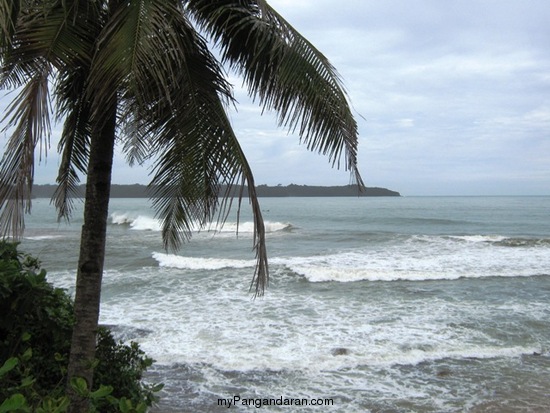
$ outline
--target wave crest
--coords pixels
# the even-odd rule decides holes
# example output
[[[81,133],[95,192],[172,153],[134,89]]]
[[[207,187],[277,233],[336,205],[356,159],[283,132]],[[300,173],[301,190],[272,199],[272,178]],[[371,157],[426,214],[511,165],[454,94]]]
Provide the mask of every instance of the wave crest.
[[[471,243],[489,243],[496,246],[509,247],[523,247],[546,246],[550,246],[550,239],[544,238],[511,237],[496,235],[468,235],[464,236],[449,236],[450,239],[459,241],[463,241]]]
[[[550,241],[545,239],[511,238],[500,236],[411,236],[407,242],[396,245],[388,245],[382,248],[365,248],[324,255],[304,257],[291,257],[275,261],[311,282],[395,281],[400,280],[412,281],[453,280],[464,278],[510,277],[527,277],[548,275],[550,266]]]
[[[210,258],[206,258],[188,257],[171,254],[168,254],[155,252],[151,255],[159,264],[159,266],[172,268],[198,270],[217,270],[225,268],[246,268],[253,267],[257,264],[255,260],[242,260],[232,259]]]
[[[113,225],[127,226],[131,229],[145,231],[162,231],[162,226],[160,220],[152,217],[143,215],[133,216],[129,213],[122,213],[116,212],[111,214],[110,218]],[[245,221],[238,224],[235,222],[228,222],[223,225],[218,225],[214,223],[201,229],[198,224],[193,225],[192,229],[195,233],[202,231],[220,233],[241,233],[245,234],[254,232],[254,223],[250,221]],[[272,233],[281,231],[286,232],[291,231],[294,227],[289,223],[264,221],[264,225],[267,233]]]

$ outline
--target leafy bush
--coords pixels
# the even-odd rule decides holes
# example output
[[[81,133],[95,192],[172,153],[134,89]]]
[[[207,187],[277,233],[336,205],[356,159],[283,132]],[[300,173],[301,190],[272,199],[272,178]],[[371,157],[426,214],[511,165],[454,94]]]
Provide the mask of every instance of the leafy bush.
[[[133,342],[127,345],[120,342],[117,344],[110,331],[104,327],[100,327],[98,335],[98,343],[96,353],[96,359],[100,361],[94,372],[94,383],[107,385],[112,386],[114,390],[111,395],[116,398],[121,400],[126,399],[132,402],[135,406],[142,405],[151,406],[156,399],[155,393],[161,389],[162,385],[149,386],[142,382],[142,375],[153,362],[139,347],[137,343]],[[98,403],[99,411],[108,411],[108,404],[105,402]]]
[[[48,402],[63,405],[66,375],[72,330],[74,321],[72,301],[63,289],[55,288],[46,281],[46,273],[36,258],[17,252],[17,244],[0,241],[0,368],[5,367],[0,379],[0,400],[23,397],[29,406],[35,407]],[[97,398],[95,408],[102,412],[129,411],[122,409],[121,404],[135,406],[150,406],[155,399],[154,394],[161,386],[147,386],[141,382],[142,375],[152,363],[135,342],[128,345],[117,343],[108,329],[99,328],[96,357],[98,364],[94,371],[94,395],[106,394],[106,386],[112,386],[113,390],[109,397]],[[103,391],[98,391],[103,384]]]
[[[60,362],[63,356],[69,354],[71,333],[73,324],[72,305],[69,297],[63,290],[53,287],[46,282],[46,271],[41,269],[37,260],[29,256],[17,253],[17,245],[0,241],[0,360],[3,361],[32,349],[32,358],[26,361],[26,368],[31,371],[35,380],[35,388],[39,394],[50,392],[64,381],[64,373],[63,366]],[[5,396],[1,388],[0,396]],[[10,378],[17,381],[17,376]]]

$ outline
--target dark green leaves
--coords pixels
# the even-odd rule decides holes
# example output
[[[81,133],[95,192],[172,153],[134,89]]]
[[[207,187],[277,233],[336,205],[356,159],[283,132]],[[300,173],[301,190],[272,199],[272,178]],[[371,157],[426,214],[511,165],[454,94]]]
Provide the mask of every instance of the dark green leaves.
[[[357,148],[358,138],[357,125],[352,114],[339,76],[327,59],[264,1],[245,0],[237,2],[226,0],[218,1],[194,0],[187,2],[190,11],[203,29],[210,33],[221,49],[224,58],[244,79],[248,86],[250,94],[267,110],[275,110],[278,114],[280,124],[298,133],[309,149],[329,156],[333,164],[339,165],[341,156],[345,157],[344,167],[351,171],[353,180],[362,185],[362,181],[357,168]]]
[[[268,278],[264,227],[251,170],[226,114],[226,106],[234,100],[222,64],[226,64],[242,76],[252,97],[266,110],[276,110],[281,125],[297,133],[308,149],[327,155],[333,164],[339,166],[342,160],[357,184],[363,184],[357,168],[357,125],[351,113],[340,78],[326,58],[263,0],[97,0],[0,1],[0,88],[22,88],[5,118],[11,137],[0,165],[0,231],[17,235],[22,231],[24,211],[29,211],[36,149],[41,147],[44,154],[49,142],[49,92],[54,97],[57,119],[65,121],[58,148],[62,156],[57,181],[59,186],[53,198],[59,215],[68,219],[72,210],[71,198],[80,179],[87,171],[91,140],[96,138],[107,120],[105,108],[117,108],[117,138],[130,164],[140,164],[147,160],[153,160],[152,179],[157,213],[163,224],[163,239],[166,247],[176,249],[198,228],[215,219],[223,223],[230,208],[235,187],[247,187],[255,222],[255,247],[258,263],[253,282],[257,294],[261,294]],[[210,36],[221,49],[222,63],[213,55],[203,34]]]

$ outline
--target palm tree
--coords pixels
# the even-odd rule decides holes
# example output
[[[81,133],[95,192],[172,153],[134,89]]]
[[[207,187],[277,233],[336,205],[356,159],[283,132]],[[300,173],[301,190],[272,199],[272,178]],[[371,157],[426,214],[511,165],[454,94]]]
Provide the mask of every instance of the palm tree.
[[[75,304],[75,321],[68,378],[83,377],[91,387],[102,278],[114,146],[120,144],[130,164],[154,163],[151,182],[153,204],[162,223],[162,236],[166,249],[177,249],[188,239],[195,224],[204,225],[216,219],[223,223],[231,207],[235,188],[240,188],[239,210],[246,187],[254,218],[254,241],[257,263],[251,286],[261,296],[269,279],[264,228],[252,172],[228,119],[225,108],[234,103],[231,86],[226,79],[225,66],[241,75],[250,94],[264,109],[277,111],[279,124],[297,133],[308,149],[328,155],[334,167],[343,163],[356,183],[363,185],[357,167],[357,127],[339,76],[324,56],[263,0],[0,0],[0,87],[18,91],[2,121],[10,135],[0,166],[0,223],[3,234],[18,237],[24,228],[24,214],[30,211],[35,155],[46,156],[50,141],[50,112],[65,123],[58,147],[61,157],[56,191],[53,198],[59,217],[69,219],[73,209],[72,198],[81,176],[86,176],[85,208],[77,273]],[[73,395],[71,411],[86,412],[86,402]],[[215,57],[204,35],[219,48],[220,60]]]

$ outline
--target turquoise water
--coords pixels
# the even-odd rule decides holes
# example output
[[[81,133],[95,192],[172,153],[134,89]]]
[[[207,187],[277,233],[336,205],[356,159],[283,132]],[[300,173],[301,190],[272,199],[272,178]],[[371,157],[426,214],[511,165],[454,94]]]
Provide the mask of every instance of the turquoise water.
[[[101,322],[114,326],[122,338],[138,341],[143,349],[158,361],[147,379],[166,383],[161,404],[153,412],[219,412],[228,410],[218,399],[331,399],[332,407],[262,406],[260,411],[408,412],[537,412],[550,411],[550,197],[405,197],[401,198],[267,198],[261,200],[268,235],[271,281],[265,298],[253,300],[248,288],[254,269],[250,212],[244,208],[237,237],[235,216],[231,216],[224,228],[199,231],[177,255],[163,251],[158,225],[146,199],[114,199],[111,204],[107,262],[103,288]],[[22,248],[40,256],[52,282],[70,290],[74,283],[81,219],[76,215],[71,225],[58,224],[48,200],[37,199],[28,221]],[[231,411],[248,411],[256,407],[239,405]]]

